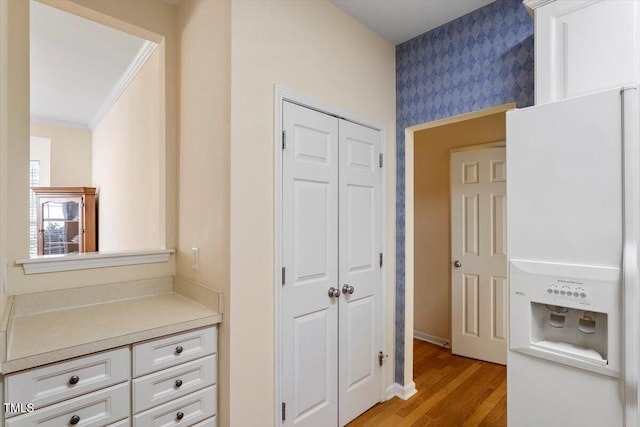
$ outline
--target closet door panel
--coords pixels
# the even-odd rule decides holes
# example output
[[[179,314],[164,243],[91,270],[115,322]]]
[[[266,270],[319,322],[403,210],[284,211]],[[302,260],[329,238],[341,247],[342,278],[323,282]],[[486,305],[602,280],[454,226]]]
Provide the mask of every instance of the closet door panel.
[[[340,302],[339,347],[339,393],[340,399],[339,424],[343,426],[379,401],[380,368],[378,364],[378,353],[381,349],[380,300],[381,273],[379,259],[381,244],[381,190],[381,175],[379,163],[379,132],[341,119],[339,132],[340,138],[340,184],[339,215],[340,289],[353,287],[353,293],[343,291]]]
[[[287,147],[283,151],[283,261],[286,271],[282,295],[283,400],[286,404],[286,419],[283,424],[289,426],[312,426],[325,427],[335,425],[338,418],[338,392],[337,388],[338,366],[338,344],[337,340],[338,322],[338,298],[328,295],[329,288],[338,286],[338,119],[288,102],[284,102],[283,128],[287,136]]]

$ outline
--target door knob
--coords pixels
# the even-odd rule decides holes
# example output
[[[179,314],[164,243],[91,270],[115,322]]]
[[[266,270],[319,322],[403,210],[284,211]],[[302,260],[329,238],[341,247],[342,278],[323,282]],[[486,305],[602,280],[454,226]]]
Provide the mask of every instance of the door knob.
[[[453,264],[455,266],[453,267],[459,268],[463,265],[462,264],[459,260],[455,260]]]
[[[342,293],[346,295],[348,294],[351,295],[353,294],[355,290],[353,286],[346,284],[345,283],[342,289]]]
[[[341,294],[339,289],[334,287],[330,287],[328,291],[329,298],[330,297],[339,297],[340,295]]]

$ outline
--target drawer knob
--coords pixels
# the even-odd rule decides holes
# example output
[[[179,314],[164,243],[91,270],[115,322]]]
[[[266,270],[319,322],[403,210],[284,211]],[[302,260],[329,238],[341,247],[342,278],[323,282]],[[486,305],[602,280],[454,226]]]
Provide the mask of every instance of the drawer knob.
[[[183,347],[181,346],[177,346],[175,350],[176,354],[181,354],[183,351]]]
[[[71,376],[68,382],[70,383],[68,384],[74,385],[78,383],[79,381],[79,377],[76,375],[72,375],[74,376]]]
[[[175,381],[175,385],[178,389],[179,388],[182,386],[183,382],[183,381],[179,379]]]
[[[176,415],[176,419],[179,420],[180,420],[184,417],[184,413],[182,412],[178,412]]]
[[[75,425],[79,423],[80,421],[80,417],[76,415],[73,415],[70,420],[69,422],[71,425]]]

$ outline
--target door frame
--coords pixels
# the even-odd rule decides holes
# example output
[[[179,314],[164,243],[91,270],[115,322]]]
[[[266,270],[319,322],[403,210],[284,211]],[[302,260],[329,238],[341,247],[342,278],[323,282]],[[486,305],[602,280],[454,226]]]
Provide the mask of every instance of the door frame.
[[[386,267],[391,262],[390,257],[396,255],[387,253],[387,236],[388,228],[386,220],[386,178],[387,166],[391,160],[386,157],[386,126],[381,123],[359,116],[348,111],[312,97],[307,96],[275,83],[274,90],[274,175],[274,273],[273,281],[274,289],[274,372],[275,384],[274,417],[275,425],[281,425],[282,379],[282,318],[281,314],[282,306],[282,233],[283,229],[282,218],[282,136],[283,101],[286,101],[367,127],[379,132],[379,149],[384,157],[382,170],[380,175],[381,195],[381,250],[383,254],[384,263],[380,271],[381,278],[380,301],[381,308],[379,312],[381,328],[381,344],[383,352],[387,350],[387,300],[386,291],[387,285],[385,277]],[[380,401],[386,400],[388,396],[387,389],[388,378],[384,366],[380,374]],[[386,357],[386,363],[393,362],[393,357]],[[395,350],[391,348],[387,353],[393,355]]]
[[[515,102],[505,104],[420,124],[404,128],[405,142],[405,197],[404,201],[405,219],[405,238],[404,242],[405,258],[404,262],[405,284],[405,308],[404,319],[400,319],[404,325],[404,347],[403,370],[404,374],[403,381],[399,386],[404,388],[409,396],[415,394],[415,388],[413,372],[414,304],[414,133],[424,130],[508,111],[516,108]]]

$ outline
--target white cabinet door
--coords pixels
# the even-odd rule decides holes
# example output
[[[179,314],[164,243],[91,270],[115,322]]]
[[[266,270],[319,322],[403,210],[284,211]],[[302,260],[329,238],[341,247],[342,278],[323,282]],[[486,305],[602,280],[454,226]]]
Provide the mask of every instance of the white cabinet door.
[[[213,385],[169,402],[133,416],[133,427],[186,427],[195,425],[201,421],[208,419],[216,415],[217,409],[217,386]]]
[[[540,104],[627,85],[638,82],[640,75],[640,3],[634,0],[601,0],[597,1],[577,0],[563,0],[544,4],[535,10],[535,77],[536,103]]]
[[[177,365],[209,355],[217,352],[217,327],[214,326],[185,332],[163,337],[156,339],[134,344],[133,349],[133,376],[136,377]]]
[[[163,403],[168,402],[198,390],[212,385],[217,382],[217,356],[216,354],[182,364],[132,380],[132,404],[134,413],[138,413]]]
[[[329,289],[338,287],[338,119],[285,101],[283,110],[284,127],[287,137],[287,149],[283,150],[283,262],[286,267],[285,280],[282,295],[282,325],[283,401],[287,404],[285,425],[296,425],[325,427],[335,425],[338,417],[338,388],[337,383],[338,361],[338,296],[328,296]]]
[[[451,153],[451,245],[453,266],[451,274],[452,296],[452,353],[460,355],[506,365],[507,347],[508,299],[506,245],[506,170],[505,147]]]
[[[378,353],[381,349],[380,298],[381,274],[380,265],[381,219],[381,176],[379,162],[379,132],[344,120],[340,120],[339,134],[340,146],[340,211],[339,218],[340,238],[340,285],[342,294],[339,306],[339,422],[341,426],[346,424],[378,402],[380,395],[380,367],[378,361]]]
[[[131,367],[131,354],[128,347],[123,347],[118,349],[95,354],[20,372],[6,376],[5,381],[7,402],[18,402],[31,403],[37,408],[41,408],[51,404],[89,393],[102,388],[128,380],[130,376]],[[17,414],[6,410],[5,415],[9,417]]]
[[[87,394],[52,405],[37,409],[34,412],[10,418],[4,421],[7,427],[55,427],[76,425],[90,427],[99,427],[108,425],[128,417],[130,413],[130,404],[129,381],[121,384]]]

